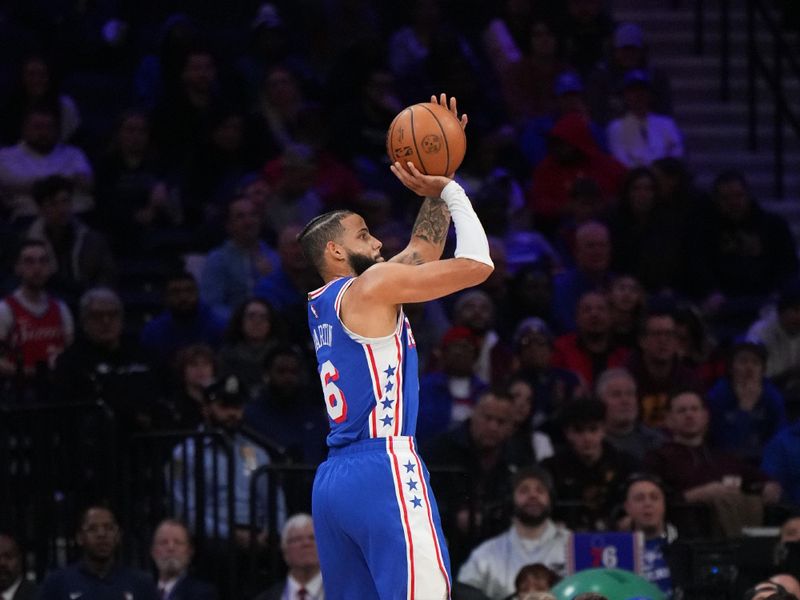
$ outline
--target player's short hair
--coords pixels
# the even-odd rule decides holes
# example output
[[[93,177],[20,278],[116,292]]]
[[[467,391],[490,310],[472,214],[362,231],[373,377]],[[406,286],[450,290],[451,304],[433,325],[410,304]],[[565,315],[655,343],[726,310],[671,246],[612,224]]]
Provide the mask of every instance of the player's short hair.
[[[298,239],[307,258],[315,267],[318,271],[322,271],[324,252],[328,241],[337,239],[345,232],[341,224],[342,219],[354,213],[352,211],[339,209],[325,213],[316,217],[309,222],[298,235]]]

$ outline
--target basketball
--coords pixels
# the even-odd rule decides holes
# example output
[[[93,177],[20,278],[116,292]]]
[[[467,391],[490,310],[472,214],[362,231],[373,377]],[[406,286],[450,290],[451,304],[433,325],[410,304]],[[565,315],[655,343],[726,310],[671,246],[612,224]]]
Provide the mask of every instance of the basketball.
[[[406,108],[395,117],[389,127],[387,135],[387,153],[392,163],[398,161],[405,167],[407,162],[412,162],[421,173],[428,175],[450,176],[457,170],[463,160],[466,149],[466,137],[459,121],[448,109],[437,103],[417,103]]]

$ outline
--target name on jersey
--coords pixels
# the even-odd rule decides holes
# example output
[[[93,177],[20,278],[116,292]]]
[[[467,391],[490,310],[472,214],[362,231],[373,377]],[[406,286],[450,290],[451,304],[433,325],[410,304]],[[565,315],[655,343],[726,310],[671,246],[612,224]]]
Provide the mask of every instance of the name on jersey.
[[[312,330],[312,336],[315,349],[317,353],[322,346],[332,346],[332,341],[333,329],[332,325],[325,323],[317,325],[315,329]]]

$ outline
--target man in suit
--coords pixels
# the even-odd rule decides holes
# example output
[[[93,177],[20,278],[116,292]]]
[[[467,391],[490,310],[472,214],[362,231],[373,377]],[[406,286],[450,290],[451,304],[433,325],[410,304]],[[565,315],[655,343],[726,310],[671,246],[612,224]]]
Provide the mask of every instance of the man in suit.
[[[324,600],[325,596],[311,515],[303,513],[297,513],[286,521],[281,534],[281,546],[284,560],[288,567],[288,573],[286,578],[278,582],[258,596],[255,600]]]
[[[22,559],[22,552],[15,538],[8,534],[0,533],[0,599],[5,600],[33,600],[37,592],[36,586],[23,578]]]
[[[166,519],[159,524],[154,533],[151,551],[151,555],[158,572],[158,591],[160,600],[217,600],[218,596],[217,591],[212,585],[194,578],[188,574],[188,568],[192,558],[194,550],[188,529],[182,522],[171,519]]]

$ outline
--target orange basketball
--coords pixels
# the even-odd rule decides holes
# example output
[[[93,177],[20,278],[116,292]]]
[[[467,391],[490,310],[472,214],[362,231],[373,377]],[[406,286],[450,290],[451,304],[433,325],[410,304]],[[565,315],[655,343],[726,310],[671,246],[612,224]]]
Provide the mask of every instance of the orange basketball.
[[[447,108],[435,103],[419,103],[406,108],[394,118],[388,130],[386,143],[388,156],[392,162],[399,161],[404,167],[410,160],[422,174],[449,176],[457,170],[463,160],[466,149],[466,137],[459,121]]]

